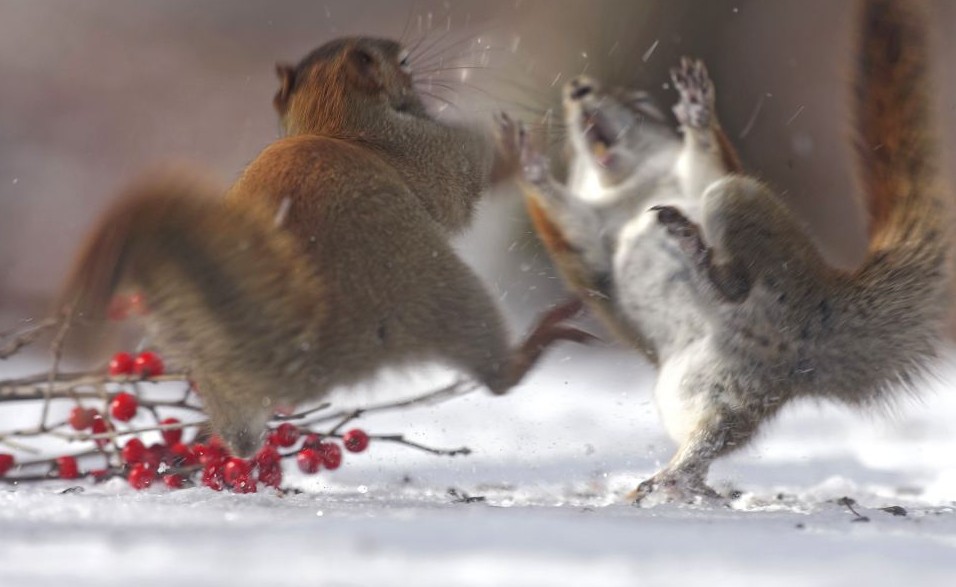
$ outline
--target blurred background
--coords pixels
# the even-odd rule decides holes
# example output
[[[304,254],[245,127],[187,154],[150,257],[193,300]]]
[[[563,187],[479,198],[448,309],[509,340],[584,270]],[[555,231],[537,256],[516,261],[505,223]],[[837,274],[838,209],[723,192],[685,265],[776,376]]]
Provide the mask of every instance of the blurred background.
[[[776,187],[811,228],[831,260],[849,266],[862,256],[864,232],[853,180],[847,98],[853,34],[853,2],[822,0],[733,1],[659,0],[578,1],[534,0],[393,1],[151,0],[0,0],[0,331],[45,314],[82,237],[122,185],[146,168],[171,160],[186,160],[205,166],[229,182],[278,132],[270,101],[276,88],[275,61],[294,62],[314,47],[340,34],[395,36],[416,49],[420,64],[448,67],[435,75],[454,89],[435,88],[434,108],[450,119],[465,114],[487,119],[501,109],[543,126],[559,118],[558,88],[566,79],[585,71],[610,83],[650,89],[668,110],[674,99],[666,71],[684,54],[704,57],[717,84],[719,114],[749,169]],[[461,249],[499,296],[517,332],[537,310],[562,297],[561,285],[529,230],[517,191],[488,197],[476,227],[461,240]],[[956,81],[952,67],[937,67],[941,124],[949,145],[956,136]],[[956,2],[932,2],[938,30],[936,65],[956,59],[956,42],[950,33],[956,23]]]

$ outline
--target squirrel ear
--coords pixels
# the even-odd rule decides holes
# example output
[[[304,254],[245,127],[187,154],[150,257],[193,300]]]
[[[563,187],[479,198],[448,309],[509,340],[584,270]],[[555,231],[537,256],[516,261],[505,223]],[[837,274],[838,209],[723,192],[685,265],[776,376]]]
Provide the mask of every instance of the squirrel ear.
[[[274,106],[281,115],[286,111],[295,81],[295,68],[288,65],[276,63],[276,73],[280,82],[279,89],[276,94],[273,101]]]

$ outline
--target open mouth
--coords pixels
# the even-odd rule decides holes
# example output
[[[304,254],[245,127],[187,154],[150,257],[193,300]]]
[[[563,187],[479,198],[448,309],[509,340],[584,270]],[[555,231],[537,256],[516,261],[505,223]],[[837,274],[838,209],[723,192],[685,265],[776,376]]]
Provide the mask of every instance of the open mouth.
[[[599,164],[605,167],[609,166],[613,161],[614,156],[612,150],[618,141],[618,133],[601,112],[594,112],[586,115],[582,118],[583,132],[592,156]]]

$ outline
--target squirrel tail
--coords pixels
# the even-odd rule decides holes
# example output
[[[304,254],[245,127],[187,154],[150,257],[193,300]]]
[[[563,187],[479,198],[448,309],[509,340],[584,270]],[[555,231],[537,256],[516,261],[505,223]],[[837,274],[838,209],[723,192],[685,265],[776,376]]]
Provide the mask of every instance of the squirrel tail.
[[[863,4],[855,97],[856,128],[860,130],[857,145],[863,186],[869,203],[871,255],[878,255],[883,251],[900,247],[934,249],[929,256],[948,247],[943,236],[948,220],[945,210],[947,197],[939,175],[938,146],[932,121],[928,66],[929,41],[922,4],[908,0],[865,0]]]
[[[281,332],[277,325],[300,325],[301,329],[321,312],[321,289],[305,257],[291,236],[276,228],[275,218],[266,210],[231,205],[219,189],[180,169],[149,176],[131,186],[105,214],[79,253],[61,296],[60,308],[75,317],[103,318],[115,292],[121,287],[131,287],[143,295],[151,321],[156,323],[164,340],[181,341],[189,347],[183,351],[201,353],[204,344],[221,338],[223,328],[233,334],[232,340],[265,336],[286,337],[285,345],[303,332]]]
[[[869,254],[852,279],[856,292],[852,299],[860,328],[846,331],[854,340],[853,348],[861,349],[860,365],[871,365],[868,376],[884,382],[868,392],[860,390],[850,393],[859,401],[889,398],[885,386],[898,380],[911,387],[913,377],[925,371],[928,359],[935,355],[951,302],[952,286],[950,263],[953,245],[949,193],[941,176],[937,141],[931,115],[928,29],[922,3],[905,0],[863,0],[854,106],[858,131],[858,158],[870,216]]]

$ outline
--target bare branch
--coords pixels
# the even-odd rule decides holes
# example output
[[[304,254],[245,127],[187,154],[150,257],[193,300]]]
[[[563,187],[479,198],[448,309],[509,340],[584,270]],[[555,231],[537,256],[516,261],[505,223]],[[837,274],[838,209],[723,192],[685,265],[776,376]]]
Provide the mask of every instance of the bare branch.
[[[0,347],[0,359],[5,359],[11,356],[17,352],[22,348],[31,344],[42,335],[56,326],[58,322],[58,318],[47,318],[20,330],[16,330],[0,333],[0,341],[5,341]]]

